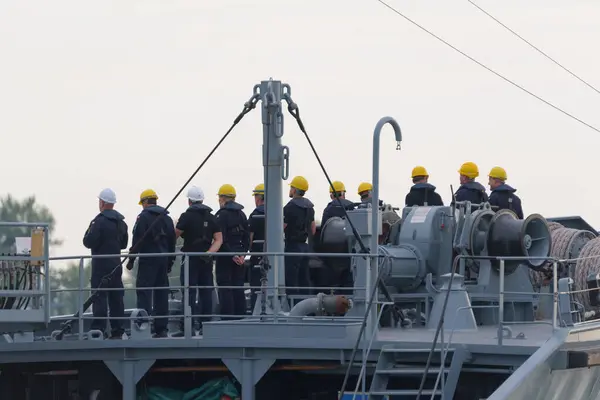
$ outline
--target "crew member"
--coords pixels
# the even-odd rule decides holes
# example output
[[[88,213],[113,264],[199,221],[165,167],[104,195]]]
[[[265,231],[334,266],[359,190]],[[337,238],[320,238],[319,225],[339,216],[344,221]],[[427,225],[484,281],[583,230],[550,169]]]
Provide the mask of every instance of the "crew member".
[[[309,187],[308,181],[303,176],[295,176],[290,183],[289,197],[292,199],[283,208],[284,223],[285,253],[308,253],[309,249],[307,242],[308,236],[316,234],[316,226],[314,218],[314,204],[304,196]],[[285,281],[286,287],[291,288],[287,290],[288,294],[301,294],[310,295],[310,273],[308,263],[309,259],[308,256],[285,256]]]
[[[366,203],[370,201],[373,188],[373,184],[366,182],[362,182],[358,187],[357,191],[362,203]]]
[[[187,194],[189,208],[179,217],[175,231],[177,237],[182,237],[184,241],[182,251],[186,253],[192,253],[217,252],[221,247],[223,240],[221,231],[215,216],[211,213],[212,209],[203,204],[204,194],[200,188],[192,185]],[[213,275],[213,265],[211,257],[195,256],[189,256],[189,302],[193,315],[201,315],[205,317],[194,318],[194,323],[200,332],[202,331],[202,323],[210,320],[213,306],[212,293],[214,288]],[[182,267],[180,275],[181,286],[185,286],[184,273],[186,268]],[[181,326],[181,332],[172,336],[183,336],[183,320]],[[196,304],[196,290],[198,290],[198,304]],[[201,288],[192,288],[198,286],[204,286]]]
[[[516,190],[504,182],[507,180],[507,173],[502,167],[493,167],[489,174],[489,181],[488,183],[492,192],[491,193],[489,199],[490,205],[499,209],[508,209],[514,211],[520,220],[524,218],[522,207],[521,199],[515,194]]]
[[[326,280],[327,286],[332,287],[353,288],[353,279],[351,267],[351,259],[348,257],[323,257],[323,260],[327,267],[328,277]],[[354,209],[354,203],[345,198],[346,191],[345,186],[342,181],[333,181],[329,188],[331,201],[324,210],[321,220],[321,230],[328,220],[333,217],[345,218],[346,214],[344,210],[349,211]],[[344,292],[342,289],[340,293]]]
[[[229,184],[225,184],[220,187],[218,192],[220,209],[216,213],[217,220],[223,235],[223,243],[219,252],[231,252],[240,254],[233,256],[221,256],[216,259],[216,277],[219,288],[219,299],[221,306],[221,315],[235,316],[231,319],[242,318],[246,313],[246,303],[244,291],[245,275],[244,255],[249,249],[248,221],[241,204],[235,202],[236,192],[235,188]]]
[[[83,243],[86,248],[91,249],[92,255],[115,255],[115,258],[92,258],[91,288],[95,289],[100,287],[119,290],[99,291],[93,300],[93,316],[99,319],[94,319],[91,324],[91,329],[100,330],[106,335],[106,327],[108,314],[110,310],[110,316],[115,319],[110,320],[111,331],[109,338],[114,339],[121,339],[124,333],[122,326],[123,321],[119,318],[124,318],[124,304],[123,300],[124,294],[122,278],[122,270],[120,256],[121,250],[126,248],[128,243],[128,228],[123,215],[113,209],[116,202],[116,195],[112,189],[107,188],[102,190],[98,196],[100,213],[92,220],[83,238]]]
[[[261,183],[256,186],[252,193],[256,207],[249,216],[249,225],[251,252],[263,252],[265,236],[265,209],[264,205],[265,199],[265,186]],[[257,292],[261,283],[261,269],[260,264],[262,257],[253,255],[250,259],[249,277],[249,281],[251,288],[251,307],[254,307],[257,297]]]
[[[137,308],[146,310],[150,314],[158,316],[154,321],[154,337],[159,338],[168,337],[168,307],[169,287],[168,275],[175,261],[175,255],[154,257],[139,257],[136,283],[137,303]],[[175,253],[176,236],[174,224],[166,209],[157,205],[158,196],[154,190],[146,189],[140,195],[139,205],[143,208],[137,219],[133,229],[133,238],[130,253],[134,254],[157,253]],[[127,267],[130,271],[133,267],[133,258],[131,257]],[[164,289],[145,289],[152,287],[166,288]]]
[[[461,185],[455,193],[455,202],[469,201],[473,204],[480,204],[488,201],[488,197],[484,186],[474,180],[479,176],[479,171],[477,165],[472,162],[465,162],[458,171],[460,178],[460,183]],[[454,204],[453,200],[452,204]]]
[[[409,207],[414,206],[443,206],[443,202],[440,195],[435,192],[436,187],[428,182],[429,175],[425,167],[421,166],[417,166],[413,168],[411,175],[413,185],[410,190],[405,199],[405,206]]]

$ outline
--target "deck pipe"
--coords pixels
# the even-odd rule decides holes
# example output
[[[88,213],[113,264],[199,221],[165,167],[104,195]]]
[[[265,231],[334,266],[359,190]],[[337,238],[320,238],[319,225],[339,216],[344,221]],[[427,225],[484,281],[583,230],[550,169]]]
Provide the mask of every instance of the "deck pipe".
[[[315,297],[305,299],[296,304],[289,312],[289,316],[294,317],[306,316],[310,314],[320,315],[329,314],[344,315],[351,307],[351,302],[345,296],[337,295],[325,295],[324,293],[320,293]]]

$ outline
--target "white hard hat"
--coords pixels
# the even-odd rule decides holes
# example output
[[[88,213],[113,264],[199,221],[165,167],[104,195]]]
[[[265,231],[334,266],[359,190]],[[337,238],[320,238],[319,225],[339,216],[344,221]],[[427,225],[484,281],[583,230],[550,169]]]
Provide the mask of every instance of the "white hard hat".
[[[189,188],[187,195],[188,199],[192,201],[203,201],[205,197],[203,190],[195,186],[193,186]]]
[[[116,196],[115,192],[111,189],[110,188],[106,188],[102,190],[98,196],[99,199],[107,203],[111,204],[115,204],[116,202]]]

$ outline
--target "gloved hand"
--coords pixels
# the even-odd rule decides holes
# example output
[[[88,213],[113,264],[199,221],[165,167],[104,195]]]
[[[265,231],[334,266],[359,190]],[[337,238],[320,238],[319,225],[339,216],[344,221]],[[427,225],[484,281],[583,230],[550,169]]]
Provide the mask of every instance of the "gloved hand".
[[[134,267],[134,263],[135,259],[133,258],[129,258],[127,263],[126,266],[127,270],[131,271]]]

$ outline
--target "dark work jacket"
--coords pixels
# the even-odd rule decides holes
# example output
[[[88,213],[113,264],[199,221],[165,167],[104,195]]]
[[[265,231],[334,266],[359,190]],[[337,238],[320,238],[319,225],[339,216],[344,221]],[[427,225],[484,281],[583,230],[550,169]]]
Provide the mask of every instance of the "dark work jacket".
[[[502,184],[493,190],[490,195],[489,200],[490,205],[498,207],[498,210],[503,209],[508,209],[514,211],[517,215],[519,219],[524,219],[522,207],[521,200],[518,196],[514,194],[517,190],[506,184]]]
[[[309,236],[312,235],[312,223],[314,220],[314,205],[310,200],[303,197],[299,197],[297,198],[292,198],[286,205],[283,210],[285,227],[284,230],[284,234],[286,242],[295,243],[305,243]]]
[[[183,252],[207,252],[212,244],[214,234],[221,231],[217,223],[216,217],[211,213],[212,209],[208,206],[201,203],[194,203],[179,217],[176,228],[182,231],[181,237],[183,238],[184,242],[182,249]]]
[[[265,211],[264,204],[258,206],[253,210],[248,219],[249,221],[249,232],[253,234],[253,243],[251,247],[251,252],[263,252],[264,246],[264,242],[260,243],[255,243],[255,241],[265,241],[265,217],[264,219]],[[251,256],[251,265],[257,265],[262,257],[259,256]]]
[[[329,202],[323,212],[321,220],[321,227],[323,227],[327,221],[329,219],[333,217],[345,217],[344,209],[349,211],[355,209],[354,203],[346,199],[335,199]]]
[[[92,268],[112,269],[116,268],[121,262],[119,255],[122,249],[126,249],[128,242],[128,227],[124,220],[124,216],[115,210],[110,210],[104,210],[97,215],[91,222],[83,238],[83,245],[90,250],[92,255],[108,255],[113,254],[117,256],[113,258],[102,258],[92,259]]]
[[[443,202],[440,195],[435,192],[436,187],[428,183],[417,183],[412,186],[409,192],[406,196],[405,201],[405,206],[409,207],[414,206],[424,206],[426,202],[428,206],[443,206]]]
[[[223,235],[223,244],[220,249],[220,252],[237,252],[246,253],[249,249],[249,242],[248,219],[243,211],[244,206],[234,201],[230,201],[217,211],[216,216],[217,222]],[[221,260],[223,257],[219,257]]]
[[[138,217],[133,229],[133,235],[132,246],[129,252],[138,253],[174,253],[176,241],[175,229],[173,221],[169,215],[169,212],[162,207],[157,205],[152,205],[142,210]],[[147,264],[160,263],[166,260],[159,257],[140,257],[139,264]],[[169,256],[168,260],[170,264],[175,260],[175,256]],[[154,223],[157,218],[160,219]],[[150,231],[146,234],[149,229]]]
[[[481,204],[487,202],[488,198],[485,187],[479,183],[474,181],[472,181],[465,184],[461,185],[455,194],[455,199],[457,202],[468,201],[474,204]]]

